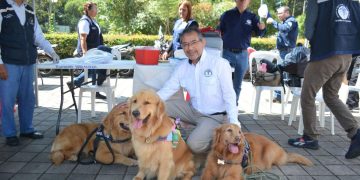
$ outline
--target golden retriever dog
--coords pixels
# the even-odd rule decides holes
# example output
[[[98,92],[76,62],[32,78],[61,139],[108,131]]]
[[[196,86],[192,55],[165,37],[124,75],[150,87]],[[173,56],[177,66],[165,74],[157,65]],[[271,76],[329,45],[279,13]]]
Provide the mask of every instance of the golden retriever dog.
[[[127,104],[121,104],[114,107],[110,113],[102,121],[104,135],[112,138],[108,140],[114,153],[114,163],[123,164],[129,166],[137,165],[137,161],[128,157],[129,156],[134,154],[133,147],[131,141],[131,133],[129,127],[129,112]],[[90,133],[101,125],[97,123],[82,123],[80,124],[73,124],[63,129],[55,139],[52,146],[50,158],[54,164],[59,165],[65,160],[77,161],[78,157],[77,156],[83,144],[86,140]],[[98,147],[95,153],[95,159],[100,162],[108,164],[113,161],[113,157],[103,138],[99,142]],[[96,136],[95,133],[88,142],[83,151],[88,156],[89,151],[93,151],[94,140]]]
[[[270,169],[274,165],[280,166],[289,163],[297,163],[308,166],[314,165],[311,161],[302,155],[294,153],[288,153],[280,146],[264,136],[252,133],[242,133],[240,127],[234,124],[224,124],[215,130],[212,148],[207,158],[207,163],[201,178],[202,180],[221,179],[243,179],[241,175],[243,170],[242,164],[255,166],[262,170]],[[245,150],[250,150],[245,157],[243,163],[243,158],[245,154]],[[247,175],[251,173],[251,170],[249,167],[246,171]],[[248,146],[245,146],[247,142]]]
[[[155,177],[160,180],[166,180],[178,178],[190,180],[195,173],[195,167],[191,150],[188,147],[185,142],[177,132],[175,132],[175,124],[173,120],[166,115],[164,103],[154,91],[150,90],[144,90],[134,95],[130,100],[130,127],[132,134],[132,140],[136,155],[138,159],[139,170],[134,179],[139,180]],[[178,137],[178,141],[171,140],[172,138],[168,138],[170,135]]]

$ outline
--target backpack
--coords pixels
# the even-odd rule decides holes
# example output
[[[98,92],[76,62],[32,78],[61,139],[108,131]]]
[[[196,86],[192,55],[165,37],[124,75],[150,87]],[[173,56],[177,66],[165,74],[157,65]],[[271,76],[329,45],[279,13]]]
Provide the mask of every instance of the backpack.
[[[285,58],[279,68],[287,74],[286,76],[288,77],[284,78],[284,83],[288,85],[290,87],[301,87],[301,80],[304,76],[304,72],[308,62],[309,62],[310,52],[310,50],[302,45],[303,44],[298,44],[298,46],[294,48],[291,52],[286,55]]]
[[[258,64],[254,58],[252,61],[252,84],[255,86],[280,86],[281,84],[281,75],[279,71],[278,70],[277,65],[274,64],[268,60],[264,59],[261,59]]]

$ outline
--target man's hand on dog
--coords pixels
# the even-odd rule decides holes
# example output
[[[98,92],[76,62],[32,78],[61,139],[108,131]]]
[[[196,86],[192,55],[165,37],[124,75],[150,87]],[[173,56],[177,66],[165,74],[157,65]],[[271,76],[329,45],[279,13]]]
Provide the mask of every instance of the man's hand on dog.
[[[5,80],[7,80],[8,76],[8,74],[6,68],[4,64],[0,64],[0,79]]]

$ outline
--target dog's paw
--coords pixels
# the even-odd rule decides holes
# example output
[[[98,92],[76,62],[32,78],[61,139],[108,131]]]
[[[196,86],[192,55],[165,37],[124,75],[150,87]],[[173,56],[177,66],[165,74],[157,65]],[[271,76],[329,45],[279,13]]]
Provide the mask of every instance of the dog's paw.
[[[129,166],[137,166],[138,165],[138,161],[133,159],[132,159],[130,164],[129,162]]]
[[[137,176],[132,179],[134,180],[144,180],[140,177],[137,177]]]

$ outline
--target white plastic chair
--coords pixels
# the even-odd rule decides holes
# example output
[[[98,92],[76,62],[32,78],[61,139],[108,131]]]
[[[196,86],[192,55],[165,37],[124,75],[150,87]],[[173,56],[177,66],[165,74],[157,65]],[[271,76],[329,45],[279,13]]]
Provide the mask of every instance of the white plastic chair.
[[[355,86],[349,86],[349,91],[357,91],[360,96],[360,73],[359,75],[360,71],[360,67],[359,69],[353,70],[357,73],[358,73],[357,81],[356,82]],[[359,112],[358,112],[360,116],[360,109],[359,107]],[[360,106],[360,102],[359,100],[359,104]]]
[[[272,103],[273,95],[272,91],[277,90],[281,91],[281,120],[284,120],[284,111],[285,107],[284,98],[284,90],[282,86],[254,86],[255,90],[255,95],[254,110],[253,119],[258,119],[259,106],[261,94],[262,91],[266,90],[270,90],[270,97],[269,101],[270,105],[270,112],[272,112]],[[257,63],[258,64],[261,59],[266,59],[270,61],[277,60],[278,65],[279,64],[281,63],[281,59],[279,55],[279,54],[273,52],[267,51],[258,51],[251,53],[249,57],[249,64],[250,78],[252,82],[252,60],[255,59]],[[253,96],[254,98],[254,94],[253,92]]]
[[[304,126],[303,125],[303,118],[302,114],[301,109],[301,106],[299,106],[301,93],[301,88],[300,88],[295,91],[293,91],[293,98],[291,106],[290,115],[288,125],[290,126],[292,123],[292,121],[296,120],[297,109],[299,109],[300,111],[300,118],[298,128],[298,134],[302,135],[303,133]],[[319,104],[319,115],[320,127],[325,127],[325,109],[326,105],[322,94],[322,89],[320,89],[315,98],[316,102],[320,103]],[[349,90],[349,86],[346,84],[342,83],[341,87],[338,94],[339,94],[339,99],[344,103],[346,102],[348,95]],[[330,112],[330,121],[331,135],[335,135],[334,119],[335,119],[334,115]]]
[[[117,85],[118,74],[117,73],[116,78],[114,85],[111,85],[110,81],[110,77],[108,76],[105,81],[101,86],[96,85],[92,85],[92,83],[87,84],[80,87],[79,95],[78,108],[78,118],[77,122],[81,124],[81,115],[82,101],[83,93],[86,92],[91,92],[91,117],[95,117],[96,116],[95,111],[95,98],[96,92],[103,92],[106,94],[107,100],[106,98],[109,113],[112,110],[114,103],[113,101],[115,97],[115,89]],[[88,69],[84,69],[85,76],[84,78],[84,82],[88,82]],[[107,74],[111,73],[110,72],[109,68],[106,73]]]

